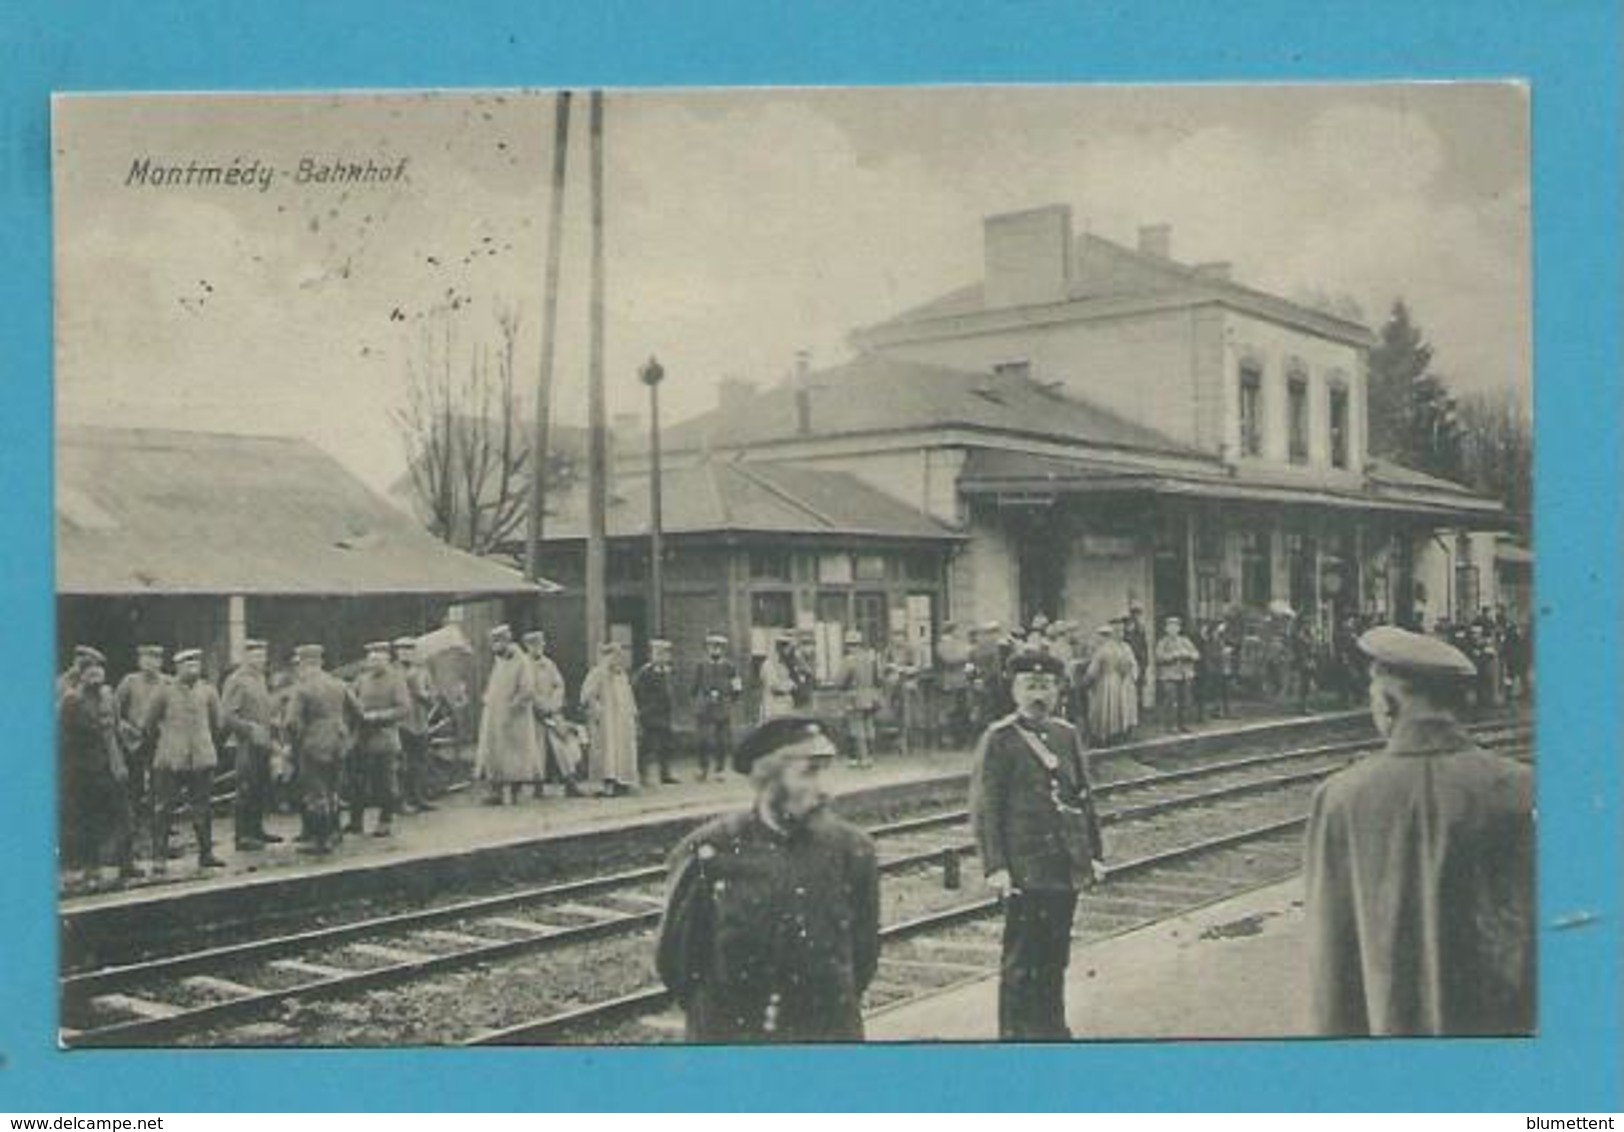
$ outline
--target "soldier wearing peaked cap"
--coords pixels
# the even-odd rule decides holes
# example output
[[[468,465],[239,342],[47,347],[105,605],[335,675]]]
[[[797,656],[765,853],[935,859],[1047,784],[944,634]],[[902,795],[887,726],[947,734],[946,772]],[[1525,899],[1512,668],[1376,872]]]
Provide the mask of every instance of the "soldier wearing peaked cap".
[[[339,785],[361,709],[349,685],[323,670],[324,651],[320,645],[306,644],[295,650],[300,669],[286,701],[284,727],[293,745],[297,762],[297,776],[308,840],[303,849],[322,854],[330,853],[339,835],[338,818]]]
[[[732,744],[732,721],[733,705],[741,696],[743,688],[742,678],[732,659],[727,656],[728,638],[719,632],[706,635],[706,655],[695,667],[692,684],[700,775],[701,780],[709,780],[713,767],[717,781],[725,777],[725,767]]]
[[[1386,748],[1327,779],[1315,794],[1306,839],[1306,903],[1315,1026],[1326,1035],[1504,1035],[1529,1033],[1533,1025],[1533,819],[1530,769],[1479,747],[1457,721],[1455,706],[1476,669],[1467,657],[1443,641],[1385,625],[1364,633],[1357,645],[1370,661],[1370,708]]]
[[[137,648],[137,669],[120,679],[114,693],[118,731],[129,774],[128,789],[131,802],[138,812],[144,812],[151,799],[151,771],[154,752],[154,739],[143,730],[144,719],[153,698],[169,678],[162,670],[165,649],[161,646],[148,644]]]
[[[670,763],[675,747],[673,724],[675,701],[675,676],[671,666],[672,646],[670,641],[660,638],[649,640],[649,659],[633,676],[631,684],[637,710],[640,753],[645,756],[639,767],[647,774],[650,763],[658,767],[659,781],[663,784],[674,784],[678,781],[671,772]]]
[[[1065,971],[1069,961],[1071,929],[1079,891],[1104,877],[1103,847],[1078,730],[1053,716],[1063,670],[1059,660],[1042,653],[1021,653],[1009,665],[1017,712],[990,725],[982,739],[973,764],[970,813],[988,886],[1004,898],[1005,918],[999,999],[999,1033],[1003,1040],[1052,1040],[1069,1038],[1064,1005]]]
[[[57,677],[55,688],[58,699],[77,684],[83,671],[92,666],[101,667],[105,673],[106,657],[101,651],[91,646],[79,645],[74,647],[74,657],[71,665]]]
[[[431,811],[437,808],[428,798],[429,714],[435,702],[436,692],[429,670],[416,659],[417,640],[410,636],[401,636],[392,643],[392,650],[396,670],[407,688],[410,707],[399,728],[402,751],[401,783],[402,807],[405,813]]]
[[[263,827],[270,796],[271,784],[270,760],[277,732],[277,707],[268,683],[266,670],[267,648],[263,640],[250,639],[244,642],[242,663],[228,676],[222,687],[221,700],[225,728],[235,749],[235,846],[240,850],[253,850],[283,840]]]
[[[412,711],[411,694],[403,677],[391,663],[391,643],[379,640],[365,645],[365,662],[352,687],[361,711],[360,733],[353,759],[354,772],[349,776],[349,820],[345,832],[360,834],[364,829],[364,813],[369,803],[379,806],[379,819],[371,834],[376,837],[391,837],[393,818],[399,803],[399,768],[402,752],[399,728]]]
[[[820,722],[801,715],[766,720],[742,739],[732,758],[735,770],[751,777],[756,796],[751,809],[714,819],[683,840],[671,855],[666,907],[657,948],[658,973],[685,1009],[688,1040],[701,1042],[783,1042],[858,1041],[864,1036],[859,1001],[875,973],[879,952],[879,886],[874,845],[866,834],[828,811],[819,770],[836,755],[835,742]]]
[[[169,829],[178,803],[184,797],[198,842],[199,867],[223,867],[224,863],[214,855],[212,841],[212,782],[218,759],[216,741],[223,733],[224,722],[219,695],[202,676],[202,652],[196,649],[184,649],[174,653],[175,679],[165,684],[151,702],[142,728],[147,734],[156,734],[154,849],[156,868],[163,869],[168,858]]]

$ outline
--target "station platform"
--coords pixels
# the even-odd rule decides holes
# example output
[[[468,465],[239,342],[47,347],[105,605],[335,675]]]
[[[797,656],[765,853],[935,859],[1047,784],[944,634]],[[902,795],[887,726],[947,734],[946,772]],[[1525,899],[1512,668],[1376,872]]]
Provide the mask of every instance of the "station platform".
[[[1094,943],[1074,947],[1067,983],[1067,1019],[1076,1040],[1230,1039],[1291,1037],[1308,1035],[1308,994],[1301,878],[1297,877],[1232,897],[1178,917]],[[991,978],[875,1014],[867,1021],[869,1041],[996,1041],[998,978]]]
[[[747,778],[730,773],[722,780],[700,781],[692,762],[672,768],[681,781],[674,785],[652,785],[619,797],[563,797],[558,786],[549,786],[546,798],[534,799],[527,787],[518,805],[482,805],[484,790],[476,784],[436,800],[436,811],[395,817],[391,838],[347,835],[331,856],[301,854],[292,840],[299,830],[298,816],[278,813],[267,817],[266,828],[286,840],[255,851],[236,850],[232,818],[217,815],[214,824],[215,854],[226,863],[224,868],[200,869],[191,846],[161,874],[152,873],[149,844],[136,843],[137,861],[150,875],[132,881],[94,886],[80,876],[64,875],[60,895],[63,914],[170,899],[181,894],[318,878],[341,871],[392,872],[432,859],[487,854],[499,857],[551,842],[639,829],[654,834],[659,826],[679,827],[748,803],[751,793]],[[1138,759],[1163,759],[1266,740],[1276,741],[1366,726],[1369,713],[1337,711],[1318,714],[1219,719],[1192,726],[1188,733],[1158,734],[1100,752],[1129,775],[1144,769]],[[879,752],[872,768],[857,769],[836,761],[824,774],[837,808],[851,809],[967,784],[972,750]],[[175,843],[190,842],[190,832],[181,822]],[[366,811],[368,833],[376,823],[376,810]]]

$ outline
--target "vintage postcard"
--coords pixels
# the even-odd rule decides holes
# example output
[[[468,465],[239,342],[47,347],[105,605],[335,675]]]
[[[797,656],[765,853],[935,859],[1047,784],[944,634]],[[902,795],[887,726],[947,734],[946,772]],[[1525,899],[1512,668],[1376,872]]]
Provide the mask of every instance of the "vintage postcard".
[[[58,95],[53,106],[60,1043],[67,1047],[472,1045],[1162,1039],[1392,1035],[1528,1035],[1535,1032],[1529,100],[1517,83]]]

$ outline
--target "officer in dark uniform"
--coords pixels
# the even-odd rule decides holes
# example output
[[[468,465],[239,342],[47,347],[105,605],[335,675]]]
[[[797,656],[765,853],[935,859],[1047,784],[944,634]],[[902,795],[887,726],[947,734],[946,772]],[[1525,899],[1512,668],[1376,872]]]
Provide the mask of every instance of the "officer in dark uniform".
[[[649,642],[650,660],[633,675],[631,683],[637,708],[643,773],[645,779],[651,762],[658,766],[659,780],[662,784],[674,784],[678,781],[669,768],[675,744],[673,729],[675,691],[671,660],[672,645],[668,640],[657,638]]]
[[[655,960],[662,979],[686,1010],[688,1040],[698,1042],[780,1042],[859,1041],[863,1038],[860,998],[876,971],[879,951],[879,895],[876,856],[871,838],[829,811],[818,773],[838,752],[824,724],[806,716],[783,716],[766,721],[742,738],[732,757],[735,771],[750,775],[756,793],[753,808],[710,821],[681,842],[671,856],[667,901]]]
[[[988,886],[1004,897],[1005,923],[999,1002],[1000,1038],[1007,1040],[1062,1040],[1070,1037],[1064,1006],[1064,979],[1070,951],[1070,934],[1079,891],[1104,878],[1103,846],[1089,786],[1080,732],[1053,715],[1062,677],[1061,663],[1049,655],[1027,652],[1015,656],[1009,666],[1017,712],[992,724],[982,738],[975,761],[971,787],[971,816]]]
[[[732,706],[742,693],[742,679],[732,659],[727,656],[728,638],[719,632],[706,636],[707,656],[696,665],[693,681],[693,693],[700,775],[700,780],[708,780],[713,765],[717,781],[722,780],[732,741]]]

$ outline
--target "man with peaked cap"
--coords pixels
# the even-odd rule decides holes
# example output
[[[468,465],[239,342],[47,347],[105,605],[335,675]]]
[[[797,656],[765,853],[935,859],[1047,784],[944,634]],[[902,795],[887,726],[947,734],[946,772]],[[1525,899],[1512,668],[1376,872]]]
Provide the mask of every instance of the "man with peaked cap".
[[[601,780],[603,797],[613,797],[628,793],[641,778],[638,765],[638,716],[623,649],[619,642],[610,640],[600,645],[600,660],[583,678],[580,693],[580,704],[588,722],[590,741],[588,747],[589,776]]]
[[[364,665],[352,686],[361,711],[361,723],[355,751],[356,773],[352,775],[347,833],[361,834],[364,830],[364,814],[369,803],[379,806],[379,820],[372,832],[373,837],[391,837],[393,817],[399,803],[399,768],[402,752],[399,725],[412,711],[411,695],[405,681],[391,662],[391,642],[380,640],[366,644]]]
[[[666,905],[655,958],[660,977],[684,1008],[689,1042],[788,1042],[861,1041],[863,1034],[860,1000],[876,971],[879,953],[879,882],[874,845],[868,835],[829,811],[819,772],[838,753],[832,737],[821,722],[806,716],[782,716],[766,721],[743,736],[733,755],[734,770],[749,776],[755,791],[752,808],[713,819],[685,838],[670,855]]]
[[[725,766],[732,743],[732,719],[733,705],[743,692],[742,679],[732,659],[727,656],[728,638],[722,633],[711,633],[706,636],[706,656],[696,665],[692,685],[701,781],[709,779],[713,769],[718,782],[725,777]]]
[[[235,848],[249,852],[283,840],[263,827],[271,793],[270,764],[277,723],[277,707],[271,692],[266,671],[267,646],[263,640],[251,639],[244,642],[242,662],[227,678],[222,687],[221,702],[225,730],[235,750]]]
[[[1165,618],[1163,635],[1157,640],[1154,652],[1157,679],[1161,692],[1163,710],[1172,709],[1174,726],[1180,734],[1188,730],[1186,720],[1192,706],[1192,689],[1200,656],[1199,650],[1184,632],[1182,619],[1176,615]]]
[[[1104,878],[1103,847],[1079,731],[1053,714],[1061,682],[1061,663],[1047,654],[1024,652],[1009,662],[1017,712],[992,724],[983,736],[973,763],[970,810],[977,844],[988,886],[1003,898],[1005,915],[999,996],[999,1033],[1002,1040],[1063,1040],[1070,1037],[1064,1002],[1065,974],[1070,955],[1070,933],[1080,890]]]
[[[836,675],[835,684],[844,694],[844,708],[848,731],[852,745],[847,757],[847,766],[866,768],[873,766],[873,749],[876,741],[875,720],[884,699],[882,664],[876,651],[868,646],[860,630],[847,630],[844,638],[845,652]]]
[[[484,694],[476,761],[476,775],[487,783],[486,805],[518,804],[523,786],[540,780],[544,773],[542,751],[535,720],[536,686],[535,668],[515,643],[510,627],[502,623],[489,632],[494,661]]]
[[[678,781],[671,773],[670,765],[675,743],[673,725],[675,701],[675,679],[671,663],[672,651],[671,641],[656,637],[649,642],[650,659],[638,669],[631,682],[640,730],[639,748],[641,757],[639,765],[646,779],[650,765],[658,765],[659,781],[663,784],[674,784]]]
[[[339,787],[362,709],[349,685],[324,670],[324,649],[317,643],[297,647],[298,674],[288,694],[283,727],[293,746],[297,762],[297,780],[309,842],[301,846],[301,851],[329,854],[339,838]]]
[[[559,757],[559,743],[555,736],[565,707],[566,685],[558,666],[546,652],[547,637],[544,630],[536,629],[525,633],[522,638],[524,652],[533,665],[536,687],[536,697],[533,705],[538,737],[543,749],[543,775],[534,783],[533,792],[536,798],[544,797],[544,786],[549,777],[556,777],[564,783],[567,797],[581,793],[575,781],[578,769],[572,766],[566,769]]]
[[[1306,839],[1305,882],[1314,1025],[1324,1035],[1524,1035],[1534,1026],[1533,780],[1529,767],[1479,747],[1457,720],[1456,708],[1476,669],[1466,656],[1446,642],[1385,625],[1362,634],[1358,646],[1370,660],[1370,707],[1386,748],[1328,778],[1315,793]]]
[[[140,645],[137,650],[137,670],[124,675],[113,692],[120,741],[128,771],[128,791],[132,807],[138,812],[147,812],[151,802],[151,777],[154,748],[153,738],[143,730],[143,722],[154,696],[169,678],[162,671],[164,649],[159,644]]]
[[[98,875],[104,866],[116,866],[120,880],[141,876],[134,862],[131,812],[127,790],[128,776],[124,754],[118,739],[112,698],[106,691],[102,666],[89,662],[57,702],[57,731],[60,775],[59,784],[60,849],[64,865],[71,867],[88,866]]]
[[[212,685],[202,679],[202,652],[197,649],[184,649],[174,653],[175,677],[152,698],[142,730],[156,736],[154,764],[155,776],[154,859],[157,870],[165,869],[169,853],[168,837],[177,805],[183,797],[190,812],[198,844],[198,863],[201,868],[224,867],[224,862],[214,856],[212,838],[212,784],[218,761],[216,739],[222,735],[224,722],[220,698]]]
[[[416,638],[402,635],[392,643],[395,670],[405,685],[408,695],[409,710],[398,726],[401,749],[401,799],[403,813],[432,811],[437,808],[428,799],[427,781],[429,745],[428,717],[437,696],[429,670],[416,661]]]
[[[1142,602],[1132,598],[1129,603],[1129,611],[1126,619],[1122,621],[1122,639],[1133,654],[1138,668],[1136,691],[1141,709],[1145,707],[1144,691],[1150,672],[1150,635],[1145,620],[1145,611]]]

